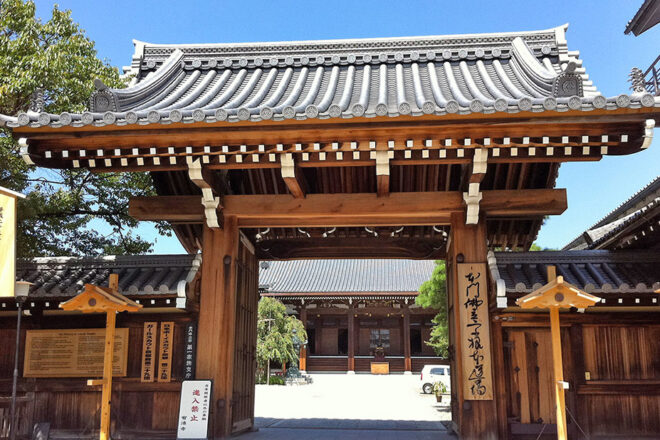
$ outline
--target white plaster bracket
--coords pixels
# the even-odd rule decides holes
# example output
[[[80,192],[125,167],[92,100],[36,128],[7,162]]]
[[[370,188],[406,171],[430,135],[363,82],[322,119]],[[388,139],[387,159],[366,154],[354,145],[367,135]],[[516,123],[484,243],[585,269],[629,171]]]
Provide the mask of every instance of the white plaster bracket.
[[[292,153],[286,153],[281,155],[280,156],[282,178],[295,178],[295,164]]]
[[[29,154],[29,149],[28,142],[27,138],[19,138],[18,140],[18,144],[20,149],[20,153],[22,158],[27,165],[35,165],[35,164],[32,160]]]
[[[468,192],[464,192],[463,198],[467,206],[466,224],[477,224],[479,217],[479,204],[482,198],[482,194],[479,190],[480,183],[470,183],[469,187]]]
[[[647,149],[651,144],[653,139],[653,135],[655,124],[655,119],[647,119],[645,122],[643,141],[641,149]]]
[[[390,156],[389,151],[380,150],[375,152],[376,170],[376,176],[390,176],[390,169],[389,164]]]
[[[204,207],[204,213],[206,220],[207,226],[211,228],[220,228],[217,212],[217,210],[220,205],[220,197],[215,196],[215,192],[209,183],[203,178],[202,167],[200,159],[196,159],[188,164],[188,174],[192,182],[202,190],[202,194],[201,203]]]

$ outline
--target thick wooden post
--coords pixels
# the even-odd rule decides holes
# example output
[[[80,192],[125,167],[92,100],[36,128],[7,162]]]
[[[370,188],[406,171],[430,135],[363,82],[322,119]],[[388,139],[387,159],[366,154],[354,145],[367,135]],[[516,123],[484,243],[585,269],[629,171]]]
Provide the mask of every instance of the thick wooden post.
[[[411,360],[410,321],[410,316],[408,307],[407,306],[404,308],[403,321],[403,339],[404,355],[404,369],[406,373],[411,373],[412,369]]]
[[[303,345],[300,350],[299,363],[299,369],[305,373],[306,369],[307,347]],[[300,319],[306,331],[307,329],[307,309],[304,303],[301,307],[300,315]]]
[[[355,358],[354,360],[355,352],[355,319],[354,306],[350,304],[348,311],[348,362],[348,372],[355,372]]]
[[[232,406],[236,321],[236,259],[238,251],[239,235],[236,216],[225,216],[223,229],[212,229],[204,226],[202,250],[202,275],[199,320],[197,367],[196,375],[198,379],[213,379],[213,405],[211,409],[209,437],[214,438],[229,437],[232,429]]]
[[[447,260],[448,311],[450,335],[450,343],[452,348],[451,359],[452,391],[452,426],[462,439],[474,440],[479,439],[498,439],[497,423],[492,422],[497,413],[495,400],[465,400],[462,382],[468,380],[463,371],[462,352],[462,334],[471,330],[461,327],[459,294],[458,263],[487,263],[486,225],[482,217],[477,225],[466,225],[464,213],[452,214]],[[498,374],[497,367],[493,365],[493,375]],[[487,289],[484,293],[487,301]],[[491,338],[489,333],[486,337]]]

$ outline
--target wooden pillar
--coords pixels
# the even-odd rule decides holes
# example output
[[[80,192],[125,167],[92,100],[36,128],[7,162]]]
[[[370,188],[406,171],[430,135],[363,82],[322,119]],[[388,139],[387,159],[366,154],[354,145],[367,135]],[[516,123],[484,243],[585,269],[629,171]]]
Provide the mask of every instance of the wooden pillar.
[[[347,315],[348,319],[348,363],[347,367],[349,372],[355,372],[355,358],[354,360],[355,352],[355,316],[354,305],[350,304]]]
[[[404,368],[405,372],[411,372],[412,368],[411,363],[410,324],[410,315],[409,310],[406,305],[404,309],[403,320],[403,332],[404,364]]]
[[[213,379],[213,404],[211,409],[209,435],[210,439],[228,437],[231,433],[233,383],[236,321],[236,259],[238,251],[239,236],[236,217],[225,216],[223,229],[212,229],[204,226],[202,250],[202,274],[199,319],[197,366],[196,375],[198,379]]]
[[[452,390],[452,427],[459,434],[460,438],[473,440],[482,439],[498,439],[497,423],[493,423],[493,418],[497,413],[495,400],[465,400],[462,382],[468,380],[463,371],[462,352],[462,334],[471,330],[461,328],[460,314],[462,303],[459,299],[458,263],[487,263],[486,225],[483,216],[476,225],[467,225],[465,219],[465,213],[454,213],[451,218],[451,225],[447,257],[448,313],[450,331]],[[501,374],[493,364],[493,375]],[[488,291],[484,289],[484,300],[487,301]],[[485,336],[490,338],[489,334]]]
[[[299,359],[299,369],[306,372],[307,348],[304,344],[301,348]],[[306,331],[307,331],[307,310],[306,306],[302,303],[300,313],[300,319]]]
[[[104,346],[104,359],[101,414],[100,440],[106,440],[110,439],[111,401],[112,388],[113,366],[114,343],[116,323],[116,310],[108,310],[106,313],[106,328]],[[118,274],[111,274],[109,278],[109,288],[118,291]]]

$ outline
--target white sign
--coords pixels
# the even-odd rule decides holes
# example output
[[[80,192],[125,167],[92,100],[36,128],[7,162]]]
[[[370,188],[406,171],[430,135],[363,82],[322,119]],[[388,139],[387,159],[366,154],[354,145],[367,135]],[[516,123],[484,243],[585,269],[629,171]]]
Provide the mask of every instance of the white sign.
[[[187,380],[182,382],[178,423],[177,439],[207,439],[208,433],[208,423],[210,405],[212,400],[211,393],[212,386],[210,380]]]

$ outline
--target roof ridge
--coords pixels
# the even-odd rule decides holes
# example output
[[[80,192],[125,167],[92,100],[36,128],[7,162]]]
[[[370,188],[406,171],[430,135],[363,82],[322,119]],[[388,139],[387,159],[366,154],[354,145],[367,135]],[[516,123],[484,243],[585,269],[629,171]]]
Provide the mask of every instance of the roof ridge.
[[[333,44],[346,44],[344,45],[367,43],[380,43],[403,42],[409,40],[424,41],[462,39],[480,39],[498,37],[514,39],[516,36],[535,35],[555,32],[559,29],[565,31],[569,24],[565,24],[545,29],[525,31],[491,32],[455,34],[414,35],[395,37],[375,37],[353,38],[297,40],[263,41],[232,43],[231,42],[219,43],[151,43],[135,39],[132,40],[136,48],[136,55],[138,55],[138,51],[143,53],[144,48],[150,47],[169,48],[213,48],[236,47],[257,47],[266,48],[272,46],[289,46],[306,45],[311,46]]]

